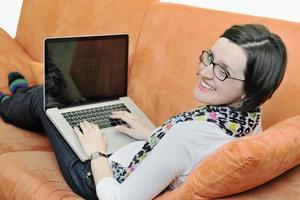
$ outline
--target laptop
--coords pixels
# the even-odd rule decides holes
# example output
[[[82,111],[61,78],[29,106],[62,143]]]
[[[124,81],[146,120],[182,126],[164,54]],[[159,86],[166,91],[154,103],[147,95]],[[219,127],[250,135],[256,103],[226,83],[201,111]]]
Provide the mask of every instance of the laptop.
[[[139,117],[145,124],[151,130],[155,128],[153,124],[131,99],[127,96],[128,56],[128,41],[129,39],[127,34],[117,34],[115,35],[103,35],[72,37],[46,38],[44,41],[44,61],[45,65],[44,76],[45,80],[44,93],[44,109],[48,117],[55,126],[66,141],[77,155],[81,161],[85,161],[89,159],[83,150],[81,145],[73,129],[75,127],[84,120],[97,124],[100,128],[102,133],[106,135],[108,142],[107,154],[111,154],[126,145],[137,140],[124,133],[118,132],[114,126],[126,123],[119,119],[110,119],[109,116],[112,111],[127,111],[133,113]]]

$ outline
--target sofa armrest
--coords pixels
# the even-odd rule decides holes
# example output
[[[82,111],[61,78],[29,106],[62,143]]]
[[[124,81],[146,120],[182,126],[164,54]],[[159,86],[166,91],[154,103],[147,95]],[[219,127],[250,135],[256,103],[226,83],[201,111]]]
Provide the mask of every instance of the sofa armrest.
[[[8,77],[9,72],[16,71],[18,71],[24,75],[27,80],[28,80],[30,85],[32,85],[35,83],[30,69],[29,64],[32,60],[30,57],[16,41],[12,38],[1,28],[0,29],[0,83],[0,91],[5,93],[8,94],[9,92],[7,85],[8,81]]]

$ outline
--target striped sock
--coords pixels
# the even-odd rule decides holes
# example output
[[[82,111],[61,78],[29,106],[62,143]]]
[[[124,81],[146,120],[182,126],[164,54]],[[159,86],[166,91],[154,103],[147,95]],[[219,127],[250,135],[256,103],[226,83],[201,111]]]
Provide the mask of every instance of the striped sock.
[[[12,94],[16,93],[18,90],[23,88],[27,88],[29,87],[28,85],[28,81],[24,78],[23,74],[22,76],[19,72],[11,72],[8,77],[9,83],[9,89]]]
[[[7,99],[11,96],[8,96],[4,94],[1,92],[0,93],[0,105]]]

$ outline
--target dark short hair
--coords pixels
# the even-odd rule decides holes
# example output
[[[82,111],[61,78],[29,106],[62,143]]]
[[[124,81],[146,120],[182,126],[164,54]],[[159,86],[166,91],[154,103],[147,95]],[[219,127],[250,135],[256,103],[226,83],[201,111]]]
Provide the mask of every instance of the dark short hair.
[[[287,58],[286,48],[280,37],[276,34],[269,31],[268,28],[263,25],[257,24],[246,24],[244,25],[234,25],[225,31],[220,37],[226,38],[244,49],[248,57],[246,70],[245,71],[245,79],[244,86],[245,96],[239,109],[240,111],[245,112],[253,111],[271,97],[282,81],[285,73]]]

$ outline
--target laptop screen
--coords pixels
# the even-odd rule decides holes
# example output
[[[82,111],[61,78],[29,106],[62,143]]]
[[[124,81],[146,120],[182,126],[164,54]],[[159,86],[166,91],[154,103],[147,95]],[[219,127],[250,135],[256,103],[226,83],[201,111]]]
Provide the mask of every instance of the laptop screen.
[[[54,38],[47,38],[44,45],[45,63],[45,108],[58,107],[66,107],[85,104],[95,102],[115,99],[123,96],[127,96],[127,82],[128,60],[128,34],[122,35],[113,35],[91,36],[76,37]]]

